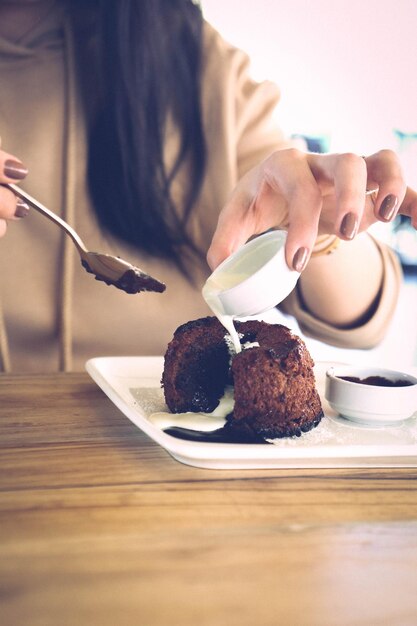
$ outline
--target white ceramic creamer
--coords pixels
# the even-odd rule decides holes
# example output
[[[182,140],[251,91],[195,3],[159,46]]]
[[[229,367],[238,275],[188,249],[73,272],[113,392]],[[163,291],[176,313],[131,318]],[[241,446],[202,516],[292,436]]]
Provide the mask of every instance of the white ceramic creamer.
[[[202,290],[203,297],[213,312],[231,336],[236,353],[241,351],[240,341],[233,322],[235,318],[257,315],[271,309],[282,301],[294,289],[300,274],[287,266],[285,258],[285,245],[287,232],[278,230],[268,232],[259,236],[247,243],[221,263],[208,278]]]

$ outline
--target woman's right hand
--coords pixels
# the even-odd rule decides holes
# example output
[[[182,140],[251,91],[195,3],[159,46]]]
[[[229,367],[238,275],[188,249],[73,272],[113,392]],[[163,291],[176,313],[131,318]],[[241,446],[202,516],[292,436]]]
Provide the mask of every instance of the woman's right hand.
[[[306,266],[318,235],[331,235],[349,241],[378,221],[386,223],[391,222],[398,212],[409,216],[413,225],[417,230],[417,192],[406,186],[398,156],[392,150],[382,150],[365,158],[352,153],[338,154],[317,154],[289,148],[275,152],[243,176],[233,191],[227,203],[220,213],[217,227],[207,254],[208,262],[212,270],[251,237],[273,228],[287,229],[286,258],[288,267],[301,272]],[[365,191],[377,188],[376,199]]]
[[[15,183],[25,178],[28,172],[27,168],[14,156],[5,152],[0,149],[0,238],[4,235],[7,229],[7,222],[10,220],[17,220],[27,215],[29,208],[25,202],[15,196],[15,194],[3,186],[4,183]]]

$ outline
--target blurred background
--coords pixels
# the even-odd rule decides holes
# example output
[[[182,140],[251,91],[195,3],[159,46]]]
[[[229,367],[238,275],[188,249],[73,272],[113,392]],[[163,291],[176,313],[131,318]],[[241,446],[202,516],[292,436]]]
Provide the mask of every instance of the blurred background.
[[[282,99],[276,113],[280,125],[288,135],[304,137],[310,149],[317,151],[352,151],[366,155],[382,148],[392,148],[400,155],[409,185],[417,187],[417,35],[417,2],[413,0],[398,0],[394,3],[381,0],[224,0],[201,0],[204,15],[231,43],[245,50],[251,58],[253,76],[260,80],[267,78],[277,83],[281,90]],[[349,351],[332,348],[307,339],[314,359],[397,366],[417,366],[417,235],[406,219],[398,218],[391,227],[375,227],[374,234],[389,243],[397,250],[403,265],[405,278],[397,313],[385,340],[378,348],[368,351]]]

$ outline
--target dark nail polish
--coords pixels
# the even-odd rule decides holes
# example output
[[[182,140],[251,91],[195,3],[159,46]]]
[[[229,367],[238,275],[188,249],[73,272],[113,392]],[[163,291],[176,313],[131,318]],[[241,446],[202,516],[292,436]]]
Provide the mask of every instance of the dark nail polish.
[[[28,172],[28,170],[21,162],[9,159],[5,162],[4,167],[4,174],[9,178],[17,180],[21,180],[25,178]]]
[[[293,269],[298,272],[300,272],[304,269],[307,262],[308,253],[308,249],[306,247],[302,247],[298,249],[293,258]]]
[[[353,239],[357,232],[358,222],[356,214],[352,212],[348,212],[344,217],[341,223],[340,230],[342,237],[349,239]]]
[[[20,218],[22,218],[26,216],[29,212],[29,207],[27,203],[22,200],[22,199],[18,198],[16,204],[15,217]]]
[[[398,198],[392,194],[388,194],[383,201],[379,209],[378,214],[381,219],[388,222],[395,216],[396,209],[398,202]]]

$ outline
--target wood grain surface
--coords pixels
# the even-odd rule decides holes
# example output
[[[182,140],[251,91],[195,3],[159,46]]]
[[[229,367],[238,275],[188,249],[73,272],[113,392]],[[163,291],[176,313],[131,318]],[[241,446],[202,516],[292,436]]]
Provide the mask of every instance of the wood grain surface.
[[[411,626],[417,625],[417,469],[305,470],[204,470],[179,464],[127,420],[85,374],[38,376],[0,376],[0,623],[5,626],[139,625],[264,626],[366,625]]]

